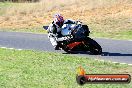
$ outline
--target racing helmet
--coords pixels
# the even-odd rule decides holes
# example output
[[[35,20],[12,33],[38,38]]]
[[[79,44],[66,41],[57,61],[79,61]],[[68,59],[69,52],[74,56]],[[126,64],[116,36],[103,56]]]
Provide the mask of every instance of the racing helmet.
[[[59,25],[57,26],[62,27],[63,23],[64,23],[64,19],[62,15],[58,14],[55,14],[53,18],[55,19],[53,20],[55,25]]]

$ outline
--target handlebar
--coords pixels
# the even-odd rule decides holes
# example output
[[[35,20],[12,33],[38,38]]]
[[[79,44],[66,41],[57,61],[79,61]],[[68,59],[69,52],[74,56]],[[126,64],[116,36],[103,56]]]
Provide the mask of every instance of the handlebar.
[[[47,30],[49,26],[43,26],[43,29]]]

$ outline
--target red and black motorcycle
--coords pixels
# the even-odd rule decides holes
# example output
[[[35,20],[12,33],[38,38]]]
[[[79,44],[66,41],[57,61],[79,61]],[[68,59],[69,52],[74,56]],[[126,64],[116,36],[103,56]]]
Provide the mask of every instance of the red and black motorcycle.
[[[75,53],[77,51],[81,51],[90,52],[91,54],[98,55],[102,53],[102,49],[100,45],[94,40],[89,37],[89,33],[90,33],[89,29],[87,25],[83,25],[80,21],[75,24],[66,23],[62,26],[61,37],[58,38],[58,36],[56,39],[60,48],[64,50],[65,52],[70,53]]]
[[[70,53],[75,53],[77,51],[85,51],[85,52],[89,51],[91,54],[98,55],[102,53],[102,49],[100,45],[94,40],[88,37],[85,38],[76,40],[77,39],[71,39],[69,40],[68,38],[64,38],[68,40],[59,41],[58,43],[60,48],[62,48],[65,52]]]

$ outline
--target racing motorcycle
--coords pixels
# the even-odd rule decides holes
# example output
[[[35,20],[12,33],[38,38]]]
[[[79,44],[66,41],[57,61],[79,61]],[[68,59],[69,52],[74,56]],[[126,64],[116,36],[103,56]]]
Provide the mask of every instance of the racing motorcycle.
[[[62,36],[60,37],[56,37],[57,43],[58,41],[59,48],[60,48],[66,52],[69,53],[75,53],[77,51],[81,51],[90,52],[91,54],[98,55],[102,53],[102,49],[100,45],[94,40],[89,37],[89,33],[90,33],[89,29],[87,25],[82,24],[82,22],[78,21],[75,23],[69,23],[71,22],[64,23],[63,27],[62,25],[62,30],[60,34]],[[42,27],[47,30],[47,27],[45,26]]]

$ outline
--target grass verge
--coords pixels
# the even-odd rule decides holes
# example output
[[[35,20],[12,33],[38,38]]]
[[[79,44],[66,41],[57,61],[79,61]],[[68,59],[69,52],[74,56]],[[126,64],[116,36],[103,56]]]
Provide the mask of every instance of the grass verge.
[[[126,40],[132,40],[132,30],[124,30],[126,31],[116,32],[110,33],[112,32],[108,33],[110,32],[107,33],[105,32],[101,32],[93,31],[90,35],[91,37],[98,38],[108,38],[113,39]]]
[[[46,88],[80,88],[80,87],[76,82],[76,73],[77,68],[81,65],[86,71],[88,73],[94,74],[95,73],[101,74],[102,73],[109,73],[125,73],[132,74],[132,67],[127,65],[116,64],[108,62],[103,62],[88,58],[79,57],[75,56],[63,55],[59,53],[40,52],[27,50],[21,50],[23,51],[4,49],[0,49],[0,88]],[[130,88],[132,87],[132,83],[128,84],[88,84],[81,87],[82,88]]]

